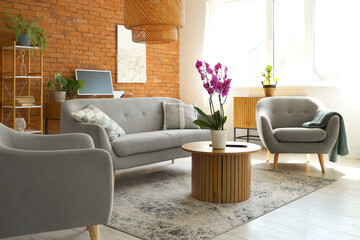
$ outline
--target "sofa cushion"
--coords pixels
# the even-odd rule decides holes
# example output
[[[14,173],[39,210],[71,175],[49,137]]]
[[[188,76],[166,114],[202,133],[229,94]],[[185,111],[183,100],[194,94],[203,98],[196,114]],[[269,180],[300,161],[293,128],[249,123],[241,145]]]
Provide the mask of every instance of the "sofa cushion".
[[[195,109],[195,105],[186,105],[182,103],[174,103],[162,102],[164,117],[164,123],[163,128],[164,130],[169,129],[198,129],[199,127],[192,122],[197,119],[197,113]]]
[[[292,128],[278,128],[274,129],[274,134],[277,140],[284,142],[318,142],[322,141],[326,138],[327,132],[320,128],[310,128],[294,127]]]
[[[125,135],[125,131],[114,121],[103,112],[94,106],[90,104],[86,106],[86,107],[75,112],[71,112],[72,117],[76,120],[81,121],[87,123],[94,123],[99,125],[103,127],[107,133],[108,139],[111,141],[120,136],[121,136]]]
[[[134,154],[157,151],[172,148],[180,147],[184,144],[190,142],[199,141],[210,140],[210,130],[194,129],[177,129],[175,130],[165,130],[132,134],[125,135],[120,138],[118,138],[111,142],[111,145],[116,155],[120,157]]]

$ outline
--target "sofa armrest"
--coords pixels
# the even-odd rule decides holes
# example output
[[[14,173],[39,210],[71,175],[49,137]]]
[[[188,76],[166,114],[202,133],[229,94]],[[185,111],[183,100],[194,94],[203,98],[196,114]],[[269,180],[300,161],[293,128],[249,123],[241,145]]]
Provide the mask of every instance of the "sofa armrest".
[[[63,229],[107,223],[111,214],[113,191],[113,170],[111,158],[108,152],[100,149],[91,149],[60,151],[26,151],[0,147],[0,204],[1,208],[0,221],[0,237],[14,236],[37,232],[58,230]]]
[[[89,135],[81,133],[62,134],[50,135],[44,135],[26,134],[15,131],[11,131],[10,136],[15,148],[19,149],[30,150],[53,150],[76,149],[81,149],[94,148],[94,144],[92,139]]]

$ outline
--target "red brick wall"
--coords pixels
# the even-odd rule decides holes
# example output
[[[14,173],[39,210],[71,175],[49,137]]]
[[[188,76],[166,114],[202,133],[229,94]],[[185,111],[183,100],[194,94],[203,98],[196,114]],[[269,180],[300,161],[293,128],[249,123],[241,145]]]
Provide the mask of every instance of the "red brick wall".
[[[179,42],[160,45],[147,45],[147,83],[125,84],[116,83],[116,57],[117,37],[116,26],[124,24],[124,0],[118,0],[0,0],[0,13],[7,12],[29,16],[43,16],[39,23],[47,33],[49,46],[44,55],[44,81],[59,71],[65,77],[74,77],[75,68],[84,69],[91,69],[108,70],[112,72],[114,90],[120,90],[133,93],[138,97],[155,96],[167,96],[179,98]],[[7,16],[0,15],[0,41],[14,40],[14,33],[6,28],[2,20]],[[58,125],[54,125],[55,132],[58,132]],[[45,97],[43,101],[52,101]]]

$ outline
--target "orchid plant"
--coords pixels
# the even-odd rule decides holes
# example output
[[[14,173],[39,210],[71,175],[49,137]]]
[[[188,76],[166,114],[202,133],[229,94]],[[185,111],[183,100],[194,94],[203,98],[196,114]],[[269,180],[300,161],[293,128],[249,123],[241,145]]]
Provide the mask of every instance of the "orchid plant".
[[[210,111],[211,115],[209,116],[200,109],[195,107],[197,111],[205,120],[195,120],[193,123],[203,128],[214,130],[224,130],[224,125],[228,117],[224,115],[224,109],[223,107],[227,99],[228,94],[230,89],[230,84],[232,79],[228,78],[228,68],[220,63],[215,64],[213,70],[207,62],[198,60],[195,65],[201,77],[202,82],[205,89],[209,95],[209,99]],[[213,99],[214,97],[218,98],[220,108],[219,110],[215,110]]]

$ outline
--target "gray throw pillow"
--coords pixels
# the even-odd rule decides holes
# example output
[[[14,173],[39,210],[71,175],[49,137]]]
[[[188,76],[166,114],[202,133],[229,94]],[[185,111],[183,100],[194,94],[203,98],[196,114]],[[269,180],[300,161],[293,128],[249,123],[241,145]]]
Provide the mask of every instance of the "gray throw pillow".
[[[103,112],[94,106],[90,104],[89,105],[82,109],[75,112],[71,112],[72,117],[76,120],[79,121],[86,123],[94,123],[99,125],[103,127],[108,135],[108,139],[112,141],[117,137],[125,135],[125,131],[114,121]]]
[[[197,113],[195,107],[195,105],[185,105],[181,103],[172,103],[162,102],[163,107],[164,119],[164,123],[163,128],[164,130],[169,129],[195,129],[200,128],[196,125],[192,122],[197,119]]]

